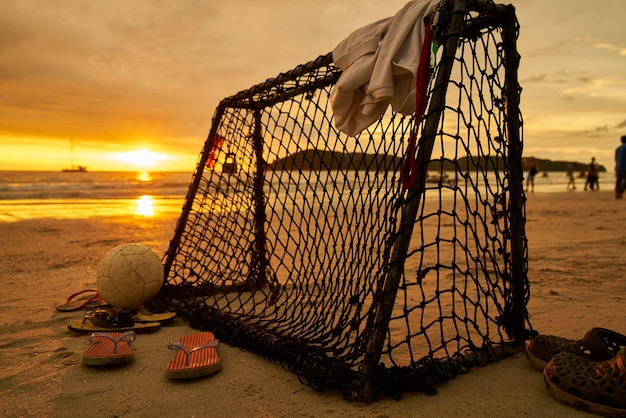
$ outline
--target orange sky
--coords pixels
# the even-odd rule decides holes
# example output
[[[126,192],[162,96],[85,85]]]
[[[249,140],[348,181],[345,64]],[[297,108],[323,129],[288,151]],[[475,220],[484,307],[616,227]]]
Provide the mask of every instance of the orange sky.
[[[74,163],[88,166],[90,170],[130,170],[138,167],[119,158],[119,154],[144,148],[170,157],[157,165],[160,170],[193,171],[215,109],[221,99],[328,52],[355,29],[393,14],[405,4],[404,0],[337,1],[251,0],[191,0],[166,2],[114,0],[2,0],[0,10],[0,170],[58,170],[70,165],[70,138],[74,138]],[[624,0],[598,0],[593,2],[577,0],[513,0],[521,26],[518,48],[522,56],[520,76],[526,154],[544,158],[586,161],[594,154],[600,163],[611,167],[613,151],[626,130],[626,6]]]

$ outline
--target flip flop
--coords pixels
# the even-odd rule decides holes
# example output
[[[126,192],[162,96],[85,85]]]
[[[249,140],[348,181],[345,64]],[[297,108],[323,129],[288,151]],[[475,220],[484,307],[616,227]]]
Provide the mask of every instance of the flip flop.
[[[133,331],[126,331],[122,333],[114,332],[99,332],[93,333],[89,341],[91,345],[82,355],[82,364],[86,365],[99,366],[125,363],[131,361],[134,357],[133,351],[129,344],[136,339],[136,333]]]
[[[161,327],[161,322],[155,322],[133,323],[132,325],[107,327],[96,325],[84,319],[78,319],[76,320],[70,320],[67,325],[68,329],[76,332],[89,334],[96,332],[122,332],[126,331],[145,332],[155,331]]]
[[[136,309],[107,306],[102,306],[99,308],[86,313],[84,317],[95,325],[108,328],[115,327],[122,327],[131,325],[135,323],[158,322],[162,323],[172,319],[176,316],[176,312],[152,313],[144,309]]]
[[[107,306],[102,306],[100,308],[87,312],[82,320],[71,320],[68,324],[68,328],[73,331],[85,333],[89,333],[103,331],[121,331],[134,330],[138,332],[158,330],[162,323],[175,317],[177,313],[171,312],[167,312],[159,314],[152,314],[147,311],[137,311],[132,309]]]
[[[67,312],[79,310],[84,309],[94,308],[104,303],[101,299],[97,289],[86,289],[75,293],[71,295],[67,298],[65,303],[60,305],[56,306],[57,311],[62,312]]]
[[[171,379],[185,379],[205,376],[216,373],[221,370],[221,366],[219,357],[216,348],[219,344],[219,342],[210,331],[182,336],[179,341],[170,341],[168,348],[172,350],[177,350],[176,356],[167,364],[167,377]]]
[[[176,317],[176,312],[153,313],[143,310],[141,310],[132,316],[133,321],[136,323],[154,322],[158,322],[162,323],[170,320]]]
[[[543,370],[548,361],[560,352],[568,352],[593,361],[603,361],[613,358],[620,349],[621,346],[626,346],[626,336],[605,328],[593,328],[587,332],[583,338],[579,340],[573,340],[561,337],[549,335],[539,335],[532,338],[527,345],[526,350],[526,356],[532,365],[539,370]]]
[[[626,347],[624,347],[612,359],[598,362],[586,359],[567,352],[559,353],[549,361],[543,372],[545,384],[552,394],[560,401],[571,406],[600,415],[616,417],[626,417]]]

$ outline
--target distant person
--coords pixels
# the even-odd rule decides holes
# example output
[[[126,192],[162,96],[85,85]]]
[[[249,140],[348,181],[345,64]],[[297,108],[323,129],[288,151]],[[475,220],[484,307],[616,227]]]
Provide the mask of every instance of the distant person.
[[[577,166],[576,162],[573,162],[568,165],[566,175],[568,178],[567,190],[570,190],[570,185],[572,190],[576,190],[575,181],[575,176],[574,174],[577,167]]]
[[[587,166],[587,178],[584,189],[586,191],[588,186],[591,191],[595,190],[599,191],[599,167],[595,160],[593,156],[591,162]]]
[[[595,190],[600,191],[599,174],[599,165],[596,161],[595,163],[595,158],[592,158],[592,159],[593,179],[595,183]]]
[[[526,181],[526,190],[528,193],[530,185],[530,191],[534,193],[534,181],[535,177],[538,172],[538,165],[534,157],[529,157],[525,162],[528,169],[528,175]]]
[[[616,166],[615,165],[616,174],[615,197],[621,199],[623,195],[626,190],[626,135],[621,137],[621,145],[616,150],[615,154],[615,158]]]

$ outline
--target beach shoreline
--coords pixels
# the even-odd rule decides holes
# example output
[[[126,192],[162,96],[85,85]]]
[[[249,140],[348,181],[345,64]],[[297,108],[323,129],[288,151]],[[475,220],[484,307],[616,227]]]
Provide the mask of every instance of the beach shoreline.
[[[533,416],[591,416],[560,403],[546,390],[540,373],[533,369],[521,354],[460,376],[438,387],[439,394],[406,393],[401,400],[383,399],[370,405],[344,401],[340,393],[315,391],[282,366],[241,349],[223,344],[218,348],[223,370],[212,377],[186,382],[172,382],[165,378],[165,366],[174,353],[166,348],[168,341],[196,331],[178,318],[155,332],[140,335],[134,343],[135,359],[130,365],[108,369],[84,367],[80,363],[81,354],[88,346],[88,337],[67,330],[66,321],[81,317],[82,312],[59,313],[53,307],[75,291],[95,287],[95,269],[100,258],[113,247],[130,242],[139,242],[152,248],[160,255],[166,252],[178,218],[169,214],[155,217],[97,217],[89,219],[34,219],[0,223],[0,293],[3,299],[0,324],[0,348],[4,362],[0,367],[0,415],[8,417],[122,416],[127,417],[160,416],[270,417],[289,416],[357,417],[476,416],[494,417]],[[626,288],[626,263],[621,254],[626,240],[619,226],[626,222],[626,207],[623,201],[614,199],[612,191],[577,192],[528,194],[526,208],[529,274],[531,297],[528,307],[533,328],[543,334],[555,334],[578,340],[591,328],[601,326],[625,333],[623,317]]]

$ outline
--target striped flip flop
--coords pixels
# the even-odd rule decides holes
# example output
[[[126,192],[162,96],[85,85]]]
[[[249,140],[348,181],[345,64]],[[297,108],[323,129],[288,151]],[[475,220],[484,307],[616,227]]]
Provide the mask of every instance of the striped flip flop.
[[[130,361],[134,358],[134,353],[129,343],[136,339],[136,335],[134,331],[126,331],[122,333],[116,332],[99,332],[93,333],[89,341],[91,345],[82,355],[82,363],[85,365],[96,366],[100,366],[126,363]]]
[[[185,379],[206,376],[216,373],[221,370],[221,363],[216,349],[219,344],[219,342],[211,332],[200,332],[202,333],[191,334],[181,337],[179,341],[170,341],[168,348],[172,350],[177,350],[176,356],[167,364],[167,377],[171,379]]]

